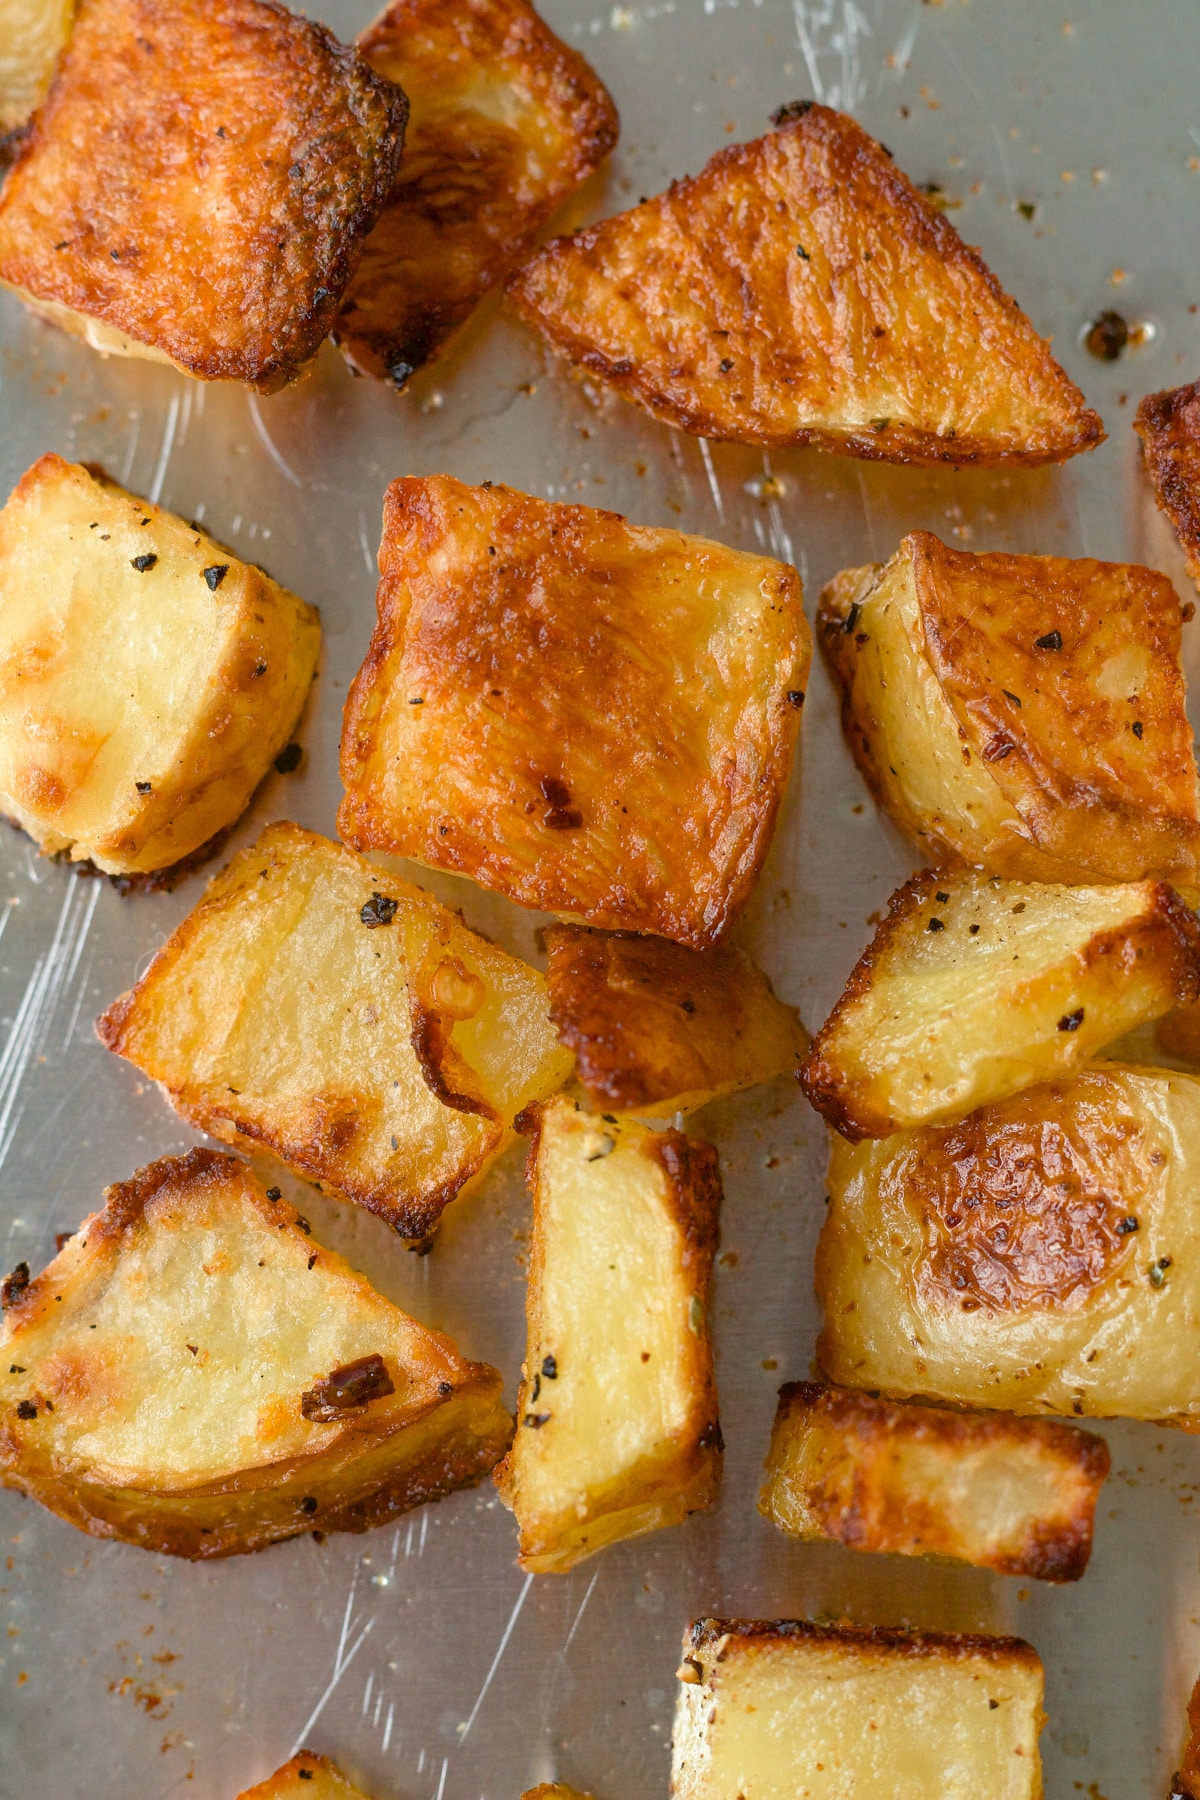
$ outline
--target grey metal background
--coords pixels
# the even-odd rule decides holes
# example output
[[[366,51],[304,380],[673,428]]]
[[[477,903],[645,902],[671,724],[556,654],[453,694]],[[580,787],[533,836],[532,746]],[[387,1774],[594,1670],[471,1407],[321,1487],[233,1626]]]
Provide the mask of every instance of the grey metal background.
[[[1139,480],[1129,419],[1141,393],[1200,374],[1200,98],[1200,14],[1192,1],[1006,0],[665,0],[610,8],[590,0],[544,0],[549,21],[593,60],[621,109],[622,141],[609,173],[583,195],[575,217],[601,216],[699,166],[718,145],[757,135],[779,102],[810,94],[853,111],[917,181],[935,180],[956,205],[951,217],[1044,330],[1109,427],[1106,445],[1060,470],[1004,475],[905,472],[802,452],[772,457],[680,437],[566,379],[524,330],[490,309],[404,399],[352,378],[327,348],[312,379],[271,400],[189,382],[166,369],[101,359],[0,299],[0,495],[45,448],[88,460],[210,529],[322,608],[327,650],[300,773],[270,780],[236,842],[279,816],[332,832],[340,704],[368,640],[381,493],[395,474],[443,471],[597,504],[796,560],[811,600],[837,567],[888,555],[904,530],[926,526],[956,545],[1145,559],[1184,577]],[[815,1330],[810,1257],[822,1214],[823,1129],[782,1083],[711,1109],[699,1124],[721,1144],[726,1196],[714,1315],[728,1460],[720,1507],[683,1527],[610,1550],[567,1577],[525,1578],[514,1565],[515,1526],[485,1486],[362,1538],[309,1539],[206,1568],[90,1541],[15,1494],[0,1494],[0,1795],[28,1800],[229,1800],[304,1742],[332,1753],[381,1800],[512,1800],[532,1781],[558,1774],[613,1800],[665,1795],[678,1634],[696,1613],[817,1614],[1026,1634],[1047,1664],[1049,1723],[1043,1742],[1050,1799],[1145,1800],[1165,1792],[1200,1651],[1200,1444],[1150,1427],[1107,1427],[1115,1458],[1087,1579],[1064,1592],[984,1574],[789,1544],[754,1513],[776,1384],[807,1372]],[[166,897],[128,899],[41,862],[18,835],[0,832],[0,1261],[41,1266],[110,1181],[191,1140],[155,1093],[93,1041],[91,1021],[201,893],[202,877]],[[811,1026],[824,1016],[887,894],[913,865],[908,850],[874,814],[841,746],[827,682],[818,670],[805,720],[803,765],[743,936]],[[515,1152],[477,1197],[452,1208],[433,1256],[410,1258],[377,1220],[306,1194],[315,1228],[403,1304],[515,1378],[523,1346],[522,1285],[528,1214]],[[1080,349],[1080,327],[1107,305],[1155,327],[1151,341],[1109,366]],[[532,918],[448,878],[430,883],[512,947],[532,953]],[[330,0],[315,10],[345,37],[368,22],[371,0]]]

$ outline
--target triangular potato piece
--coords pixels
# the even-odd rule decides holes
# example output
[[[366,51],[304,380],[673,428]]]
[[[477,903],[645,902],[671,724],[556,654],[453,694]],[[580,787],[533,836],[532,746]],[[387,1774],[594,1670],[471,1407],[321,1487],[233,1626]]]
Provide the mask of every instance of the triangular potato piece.
[[[1200,382],[1148,395],[1140,402],[1132,425],[1141,438],[1144,461],[1158,505],[1170,522],[1181,545],[1192,580],[1200,588]]]
[[[301,1751],[264,1781],[238,1795],[238,1800],[371,1800],[363,1791],[347,1779],[329,1758],[307,1751]]]
[[[562,1085],[573,1066],[551,1023],[542,974],[480,937],[425,892],[366,863],[343,846],[281,822],[231,862],[156,957],[134,990],[115,1001],[96,1024],[101,1041],[161,1084],[172,1105],[195,1126],[247,1150],[266,1148],[292,1167],[381,1216],[410,1241],[424,1239],[460,1188],[481,1174],[511,1137],[516,1114]]]
[[[547,246],[509,285],[511,300],[557,351],[667,423],[703,437],[774,446],[806,443],[866,458],[923,464],[1037,464],[1066,458],[1101,441],[1102,424],[978,255],[853,120],[820,104],[800,103],[776,115],[780,128],[756,141],[720,151],[697,177],[678,181],[660,197]]]
[[[0,135],[21,127],[43,98],[53,77],[57,61],[69,39],[75,12],[75,0],[5,0],[0,37]]]
[[[846,1138],[881,1137],[913,1126],[946,1122],[1043,1081],[1073,1073],[1109,1043],[1200,995],[1200,928],[1193,913],[1167,884],[1150,882],[1089,888],[1020,883],[973,873],[924,871],[893,895],[886,918],[848,980],[844,993],[813,1043],[799,1078],[811,1102]]]
[[[494,1465],[512,1433],[497,1370],[465,1360],[450,1341],[403,1314],[313,1236],[306,1221],[232,1157],[197,1148],[184,1157],[162,1159],[106,1191],[104,1209],[87,1219],[39,1278],[6,1283],[8,1306],[0,1339],[0,1483],[21,1489],[88,1533],[195,1560],[251,1551],[307,1530],[361,1530],[481,1478]]]
[[[543,224],[616,144],[617,116],[609,95],[583,58],[554,35],[527,0],[395,0],[359,38],[358,49],[375,70],[401,87],[410,104],[403,162],[386,207],[366,241],[361,261],[344,295],[333,336],[354,368],[403,388],[415,371],[432,358],[485,294],[503,281],[532,249]]]
[[[938,863],[965,861],[1010,878],[1069,883],[1165,878],[1191,894],[1200,879],[1200,794],[1181,663],[1181,604],[1167,577],[1141,566],[1083,559],[954,551],[926,532],[906,536],[889,564],[842,572],[821,594],[819,641],[842,692],[843,729],[857,763],[885,811]]]

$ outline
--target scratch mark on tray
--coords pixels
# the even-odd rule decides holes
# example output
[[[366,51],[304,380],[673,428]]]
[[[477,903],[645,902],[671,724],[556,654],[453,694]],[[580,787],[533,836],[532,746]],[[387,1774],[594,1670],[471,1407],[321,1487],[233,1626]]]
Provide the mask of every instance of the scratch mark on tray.
[[[367,532],[365,520],[361,511],[358,514],[358,533],[360,545],[368,571],[373,575],[377,575],[378,571],[377,559],[371,548]]]
[[[599,1578],[601,1571],[599,1566],[593,1573],[566,1638],[563,1643],[562,1654],[565,1657],[575,1636]]]
[[[446,1782],[448,1766],[448,1757],[444,1757],[438,1784],[434,1798],[434,1800],[443,1800],[443,1796]]]
[[[370,1618],[359,1632],[348,1652],[344,1649],[352,1626],[352,1614],[359,1572],[356,1567],[347,1599],[332,1673],[328,1683],[296,1739],[288,1756],[296,1756],[306,1743],[308,1735],[355,1658],[373,1627],[375,1620]]]
[[[118,479],[122,485],[128,483],[132,469],[140,437],[141,423],[141,415],[134,411],[131,415],[133,427],[124,462]]]
[[[298,488],[303,488],[304,483],[287,462],[269,434],[260,413],[258,396],[250,393],[247,397],[248,408],[254,429],[270,459],[289,482]]]
[[[395,1709],[394,1701],[389,1703],[387,1716],[382,1746],[384,1753],[388,1750],[391,1741]]]
[[[157,466],[147,497],[154,505],[159,503],[165,480],[167,469],[174,445],[180,414],[180,397],[176,395],[170,399]]]
[[[698,441],[700,454],[704,466],[718,519],[723,525],[725,518],[725,511],[722,493],[713,462],[709,440],[701,438]]]
[[[987,100],[972,78],[963,60],[949,40],[933,25],[934,40],[952,66],[958,78],[973,100],[990,133],[997,153],[1005,188],[1006,197],[1011,203],[1016,197],[1007,150],[1003,136],[998,128]]]
[[[769,525],[769,538],[772,554],[781,560],[794,565],[796,561],[792,540],[784,525],[777,492],[778,484],[774,475],[769,455],[764,453],[762,460],[764,489],[768,497],[767,510]],[[806,568],[801,568],[802,578],[806,577]]]
[[[373,1670],[368,1674],[364,1692],[361,1713],[365,1718],[370,1701],[375,1679],[375,1673]]]
[[[94,915],[99,888],[84,897],[84,884],[72,879],[65,892],[50,947],[36,959],[0,1056],[0,1168],[5,1163],[13,1145],[24,1108],[18,1104],[24,1079],[31,1063],[42,1053],[58,1002],[75,968]],[[2,916],[5,925],[10,913]]]
[[[459,1730],[459,1743],[464,1742],[478,1715],[511,1638],[534,1578],[532,1574],[528,1573],[506,1624],[497,1649],[471,1713]]]
[[[889,71],[900,77],[911,61],[919,32],[921,17],[921,8],[918,3],[914,8],[909,21],[897,39],[887,66]]]
[[[819,102],[851,111],[865,92],[860,53],[861,40],[872,35],[871,23],[852,0],[793,0],[793,14],[797,38],[807,66],[814,96]],[[821,60],[831,56],[840,57],[840,77],[827,83],[821,74]]]

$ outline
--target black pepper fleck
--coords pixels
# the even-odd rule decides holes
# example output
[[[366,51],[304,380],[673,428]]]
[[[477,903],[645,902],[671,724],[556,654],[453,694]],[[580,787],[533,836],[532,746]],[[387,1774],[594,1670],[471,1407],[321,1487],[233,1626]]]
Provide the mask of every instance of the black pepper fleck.
[[[146,572],[156,565],[158,558],[155,553],[144,553],[131,559],[131,565],[138,572]]]
[[[1075,1032],[1084,1019],[1084,1009],[1080,1008],[1060,1018],[1057,1028],[1060,1032]]]
[[[374,891],[371,897],[361,908],[359,916],[362,923],[370,928],[391,925],[398,910],[398,903],[395,899]]]
[[[1063,640],[1060,632],[1055,629],[1036,639],[1035,644],[1036,648],[1049,651],[1057,651],[1062,649]]]
[[[218,589],[228,572],[230,564],[211,565],[203,569],[202,574],[210,590],[214,592]]]

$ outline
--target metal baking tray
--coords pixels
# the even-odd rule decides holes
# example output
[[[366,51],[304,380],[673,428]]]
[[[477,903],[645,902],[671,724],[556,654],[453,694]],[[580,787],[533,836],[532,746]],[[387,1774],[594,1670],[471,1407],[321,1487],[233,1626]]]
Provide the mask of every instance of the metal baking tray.
[[[549,22],[590,58],[618,101],[623,138],[609,170],[578,198],[573,220],[604,215],[696,168],[720,145],[758,135],[780,102],[810,94],[852,111],[918,182],[932,182],[1106,420],[1109,442],[1060,469],[1004,474],[905,471],[802,451],[772,455],[685,438],[565,377],[524,329],[490,306],[402,399],[351,375],[328,347],[310,380],[269,400],[92,353],[0,298],[0,494],[46,448],[90,462],[211,530],[321,607],[327,649],[298,774],[270,778],[234,843],[281,816],[332,833],[340,708],[369,636],[382,491],[396,474],[443,471],[606,507],[796,561],[810,600],[838,567],[888,556],[904,530],[927,527],[957,545],[1148,560],[1185,583],[1181,563],[1141,484],[1130,418],[1139,395],[1200,373],[1200,104],[1200,12],[1190,0],[1135,7],[1116,0],[645,0],[543,0]],[[1026,1635],[1046,1663],[1049,1722],[1042,1742],[1050,1800],[1147,1800],[1165,1793],[1200,1652],[1200,1443],[1146,1426],[1103,1426],[1115,1454],[1089,1574],[1063,1591],[983,1573],[789,1543],[755,1513],[755,1499],[778,1383],[807,1373],[817,1324],[810,1265],[823,1210],[824,1130],[789,1083],[713,1106],[696,1126],[720,1144],[726,1193],[714,1311],[727,1465],[720,1505],[683,1526],[610,1549],[565,1577],[525,1577],[515,1565],[515,1525],[485,1485],[362,1537],[311,1538],[204,1568],[92,1541],[16,1494],[0,1493],[0,1795],[28,1800],[229,1800],[304,1743],[332,1754],[380,1800],[513,1800],[527,1784],[558,1775],[613,1800],[666,1796],[678,1636],[696,1614],[815,1615]],[[90,1023],[200,895],[203,873],[168,895],[128,897],[39,859],[22,836],[0,832],[0,1261],[41,1267],[110,1181],[193,1140],[154,1091],[95,1042]],[[812,1026],[825,1015],[885,899],[915,859],[873,809],[842,747],[827,679],[815,671],[801,757],[773,853],[740,935]],[[521,1357],[528,1212],[518,1148],[475,1196],[451,1208],[432,1256],[410,1256],[378,1219],[306,1193],[312,1225],[397,1301],[504,1369],[512,1396]],[[534,919],[462,882],[418,875],[507,945],[533,956]],[[1081,333],[1107,307],[1151,329],[1111,365],[1087,355]],[[367,23],[373,0],[327,0],[315,9],[344,38]],[[1196,679],[1198,624],[1186,637]]]

